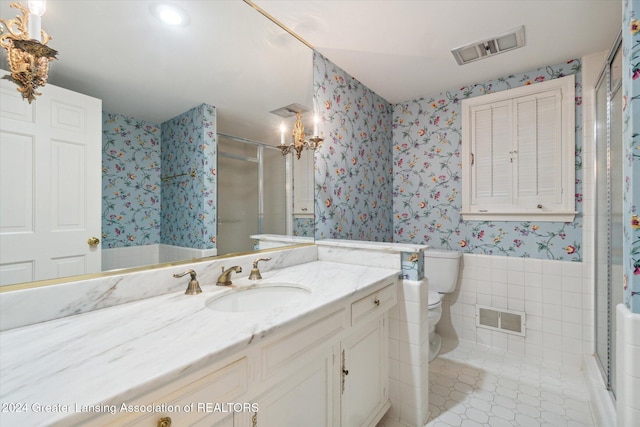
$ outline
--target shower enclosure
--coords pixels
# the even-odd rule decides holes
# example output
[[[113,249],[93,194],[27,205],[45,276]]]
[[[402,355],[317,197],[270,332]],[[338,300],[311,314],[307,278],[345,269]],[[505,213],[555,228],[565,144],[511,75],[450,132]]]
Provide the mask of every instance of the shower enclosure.
[[[615,306],[623,301],[622,278],[622,193],[623,189],[622,166],[622,59],[621,36],[619,36],[610,53],[596,87],[596,193],[595,214],[596,218],[595,259],[595,339],[596,359],[600,366],[607,389],[615,396],[616,392],[616,325]]]
[[[290,156],[283,157],[279,148],[243,138],[218,133],[217,173],[218,183],[217,199],[218,211],[216,246],[218,255],[251,251],[254,247],[250,236],[258,234],[289,234],[287,220],[290,216],[290,186],[287,182],[287,162]]]

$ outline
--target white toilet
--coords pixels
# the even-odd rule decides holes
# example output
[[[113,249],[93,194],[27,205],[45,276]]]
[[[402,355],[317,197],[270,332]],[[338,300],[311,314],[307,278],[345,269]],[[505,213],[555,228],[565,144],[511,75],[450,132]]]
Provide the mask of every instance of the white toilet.
[[[425,276],[428,280],[429,287],[428,302],[429,334],[429,361],[432,361],[439,353],[441,346],[441,338],[435,331],[436,325],[441,318],[442,312],[441,294],[453,292],[457,285],[461,257],[462,253],[453,251],[433,250],[428,249],[424,253],[424,266]]]

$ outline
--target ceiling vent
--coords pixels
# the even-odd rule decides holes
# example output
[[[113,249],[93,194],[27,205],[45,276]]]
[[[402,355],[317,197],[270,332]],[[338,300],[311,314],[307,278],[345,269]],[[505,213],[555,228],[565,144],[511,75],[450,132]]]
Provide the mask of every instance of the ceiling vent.
[[[300,104],[294,103],[278,109],[271,111],[270,113],[274,114],[283,118],[286,118],[296,116],[297,113],[304,114],[310,110]]]
[[[490,38],[485,40],[460,47],[451,51],[459,65],[461,65],[509,51],[525,46],[524,25],[520,27],[495,37]]]

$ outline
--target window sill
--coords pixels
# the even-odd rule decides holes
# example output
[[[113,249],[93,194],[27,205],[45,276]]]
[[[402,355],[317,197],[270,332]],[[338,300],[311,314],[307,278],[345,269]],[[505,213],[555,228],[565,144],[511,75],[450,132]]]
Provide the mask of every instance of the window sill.
[[[461,212],[462,219],[466,221],[525,221],[548,222],[573,222],[578,212],[574,211],[536,212],[497,212]]]

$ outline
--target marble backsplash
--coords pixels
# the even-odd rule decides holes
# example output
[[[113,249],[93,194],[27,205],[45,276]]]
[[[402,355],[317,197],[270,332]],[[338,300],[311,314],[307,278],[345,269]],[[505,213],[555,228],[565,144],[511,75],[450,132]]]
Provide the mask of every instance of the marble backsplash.
[[[0,293],[0,331],[7,330],[131,302],[160,295],[186,290],[189,279],[188,275],[179,279],[173,278],[173,274],[192,269],[196,271],[198,280],[201,285],[214,283],[221,272],[222,267],[228,268],[237,265],[244,270],[237,277],[247,276],[250,272],[254,260],[259,257],[271,257],[271,261],[261,263],[260,267],[263,272],[318,260],[317,248],[314,244],[305,247],[281,248],[241,256],[220,258],[150,269],[128,273],[111,275],[85,280],[75,281],[48,286],[36,287]]]

